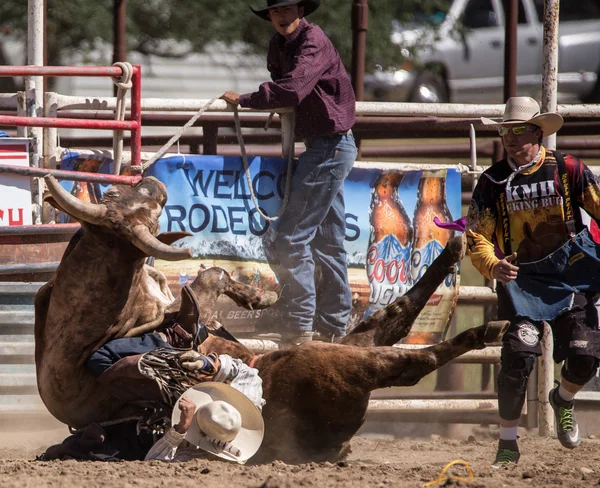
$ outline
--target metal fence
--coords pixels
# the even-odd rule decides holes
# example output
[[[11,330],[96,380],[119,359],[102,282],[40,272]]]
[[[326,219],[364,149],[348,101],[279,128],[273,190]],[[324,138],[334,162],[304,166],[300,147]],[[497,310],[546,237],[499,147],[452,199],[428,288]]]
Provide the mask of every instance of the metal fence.
[[[7,386],[3,387],[5,412],[19,412],[22,404],[33,411],[41,408],[36,396],[31,391],[33,341],[31,333],[33,315],[32,310],[32,296],[22,292],[34,286],[22,283],[6,285],[3,290],[15,289],[0,295],[3,301],[1,311],[6,322],[1,325],[0,360],[2,375]],[[391,117],[425,117],[470,119],[481,116],[498,117],[502,115],[504,105],[486,105],[383,103],[357,102],[357,116],[367,119],[373,117],[376,124],[380,123],[380,118]],[[487,398],[471,399],[377,399],[370,405],[373,411],[401,410],[406,413],[412,412],[416,415],[423,412],[435,415],[445,411],[455,418],[479,422],[480,417],[473,412],[488,412],[483,416],[495,416],[497,412],[496,405]],[[54,95],[47,115],[55,117],[61,110],[81,110],[85,113],[116,110],[115,98],[97,99]],[[196,112],[208,104],[208,100],[141,99],[141,108],[145,113],[162,112]],[[459,303],[489,303],[495,300],[493,290],[485,287],[462,287],[459,297]],[[60,155],[55,129],[48,127],[44,149],[44,168],[54,168]],[[575,106],[561,105],[558,111],[568,117],[589,117],[600,113],[600,105]],[[469,191],[483,169],[477,162],[476,152],[472,150],[470,164],[462,168]],[[551,361],[542,360],[544,374],[540,374],[540,390],[538,398],[547,398],[548,380],[552,374]],[[541,431],[544,435],[552,421],[551,412],[546,402],[539,402]],[[290,111],[283,111],[283,153],[293,148],[293,136],[286,128],[286,115]],[[479,361],[499,361],[498,349],[490,349],[485,355],[479,356],[475,353],[465,356],[467,361],[474,357]],[[13,108],[18,96],[0,96],[0,109],[8,107]],[[212,112],[230,112],[231,108],[220,99],[208,109]],[[44,263],[46,273],[56,266],[56,261]],[[14,268],[0,268],[0,273],[16,273]],[[473,129],[471,126],[471,149],[476,143]],[[432,137],[436,135],[435,125],[430,128]],[[264,344],[248,344],[253,347],[268,347]],[[22,333],[7,333],[18,330]],[[0,228],[0,237],[4,234]],[[21,303],[27,300],[31,303]]]

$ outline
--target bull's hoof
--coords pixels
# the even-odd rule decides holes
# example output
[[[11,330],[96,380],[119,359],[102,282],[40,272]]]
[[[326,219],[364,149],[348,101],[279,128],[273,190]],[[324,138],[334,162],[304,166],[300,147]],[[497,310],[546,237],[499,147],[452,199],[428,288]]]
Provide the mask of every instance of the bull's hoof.
[[[491,321],[484,325],[483,334],[483,343],[486,344],[497,343],[501,341],[503,336],[507,330],[510,324],[510,321]]]
[[[466,237],[464,233],[462,233],[455,237],[448,242],[445,247],[445,250],[448,254],[449,261],[452,263],[457,263],[461,261],[464,257],[466,253],[466,249],[467,245],[466,241]]]

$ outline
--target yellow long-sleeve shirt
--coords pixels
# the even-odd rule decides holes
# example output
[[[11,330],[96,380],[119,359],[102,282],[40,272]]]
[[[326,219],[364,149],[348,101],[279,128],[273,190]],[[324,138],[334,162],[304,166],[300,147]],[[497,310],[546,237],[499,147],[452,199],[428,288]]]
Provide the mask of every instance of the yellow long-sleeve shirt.
[[[521,262],[531,262],[542,258],[563,245],[568,238],[563,207],[563,190],[555,157],[553,152],[542,148],[538,162],[530,168],[516,175],[507,188],[502,182],[515,170],[506,159],[495,164],[483,173],[474,191],[467,218],[467,233],[468,252],[474,265],[484,277],[492,279],[492,271],[502,255],[506,254],[502,229],[502,209],[500,203],[500,193],[505,191],[511,251],[517,251],[517,260]],[[565,154],[564,158],[575,214],[580,206],[594,219],[600,220],[600,185],[593,173],[581,160]]]

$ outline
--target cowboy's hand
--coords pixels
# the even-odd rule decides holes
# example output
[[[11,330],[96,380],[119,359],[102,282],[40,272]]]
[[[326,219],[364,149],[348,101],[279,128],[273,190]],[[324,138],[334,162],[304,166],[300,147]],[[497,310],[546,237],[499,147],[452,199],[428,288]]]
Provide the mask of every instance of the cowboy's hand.
[[[212,376],[218,372],[220,367],[220,362],[217,355],[213,353],[205,356],[195,351],[191,350],[182,354],[179,358],[179,363],[182,368],[189,371],[206,376]]]
[[[497,263],[494,267],[492,271],[493,277],[497,280],[503,283],[508,283],[508,282],[516,279],[519,268],[511,263],[516,259],[518,253],[514,253],[511,255],[506,257]]]
[[[240,94],[236,92],[232,91],[226,91],[220,98],[226,101],[231,104],[236,105],[238,105],[240,101]]]
[[[193,420],[196,409],[196,406],[194,402],[185,396],[180,399],[178,407],[181,412],[179,423],[174,427],[177,432],[181,434],[185,434],[189,429]]]

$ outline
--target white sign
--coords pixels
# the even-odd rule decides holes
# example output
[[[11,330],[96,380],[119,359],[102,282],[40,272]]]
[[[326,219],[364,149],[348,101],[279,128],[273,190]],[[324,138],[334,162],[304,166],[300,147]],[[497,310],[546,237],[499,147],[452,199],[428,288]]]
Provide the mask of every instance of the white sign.
[[[9,226],[32,225],[31,189],[29,177],[25,177],[8,173],[0,173],[0,226]],[[29,139],[21,138],[0,138],[0,164],[27,167],[29,167]]]

